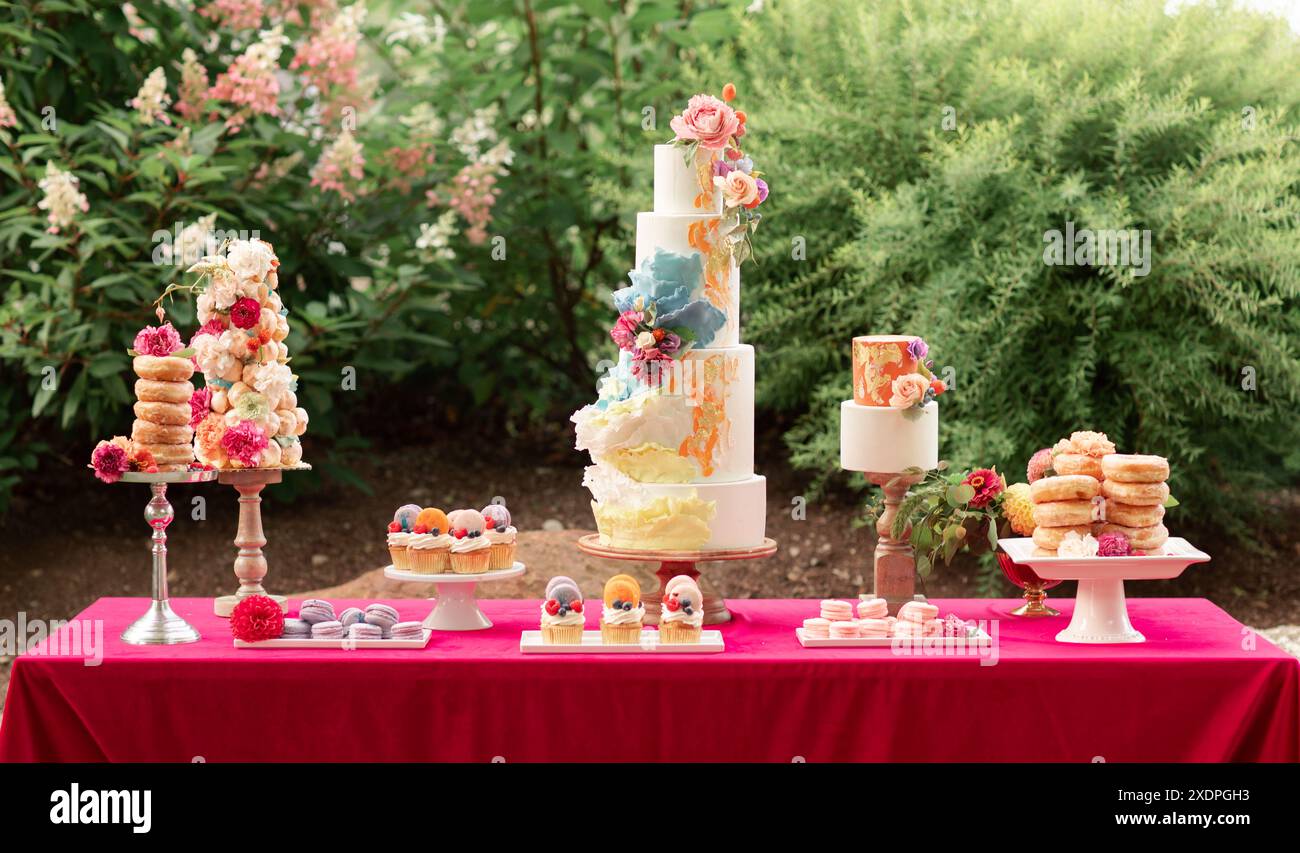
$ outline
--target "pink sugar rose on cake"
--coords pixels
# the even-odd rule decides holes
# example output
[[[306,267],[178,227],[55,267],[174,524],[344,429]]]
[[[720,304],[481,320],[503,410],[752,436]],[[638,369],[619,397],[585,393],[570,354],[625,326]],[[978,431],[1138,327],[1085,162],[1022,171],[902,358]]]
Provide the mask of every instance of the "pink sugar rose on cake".
[[[726,205],[730,207],[741,206],[751,206],[759,201],[759,192],[757,179],[741,170],[732,170],[726,176],[714,176],[714,184],[722,190]]]
[[[891,387],[892,394],[889,400],[889,405],[894,408],[906,408],[916,405],[922,401],[929,386],[929,380],[920,374],[913,373],[899,376],[893,380]]]
[[[705,149],[720,150],[726,147],[730,139],[739,130],[740,122],[734,109],[715,97],[705,94],[699,94],[692,97],[683,113],[670,121],[670,126],[678,139],[698,141]]]

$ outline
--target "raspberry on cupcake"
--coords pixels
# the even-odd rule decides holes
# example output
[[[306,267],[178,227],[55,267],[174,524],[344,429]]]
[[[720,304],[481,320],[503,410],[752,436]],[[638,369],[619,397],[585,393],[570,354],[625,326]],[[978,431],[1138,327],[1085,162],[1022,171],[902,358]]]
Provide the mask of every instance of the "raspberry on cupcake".
[[[549,644],[581,644],[585,623],[585,608],[582,594],[575,582],[565,576],[557,576],[548,583],[542,605],[540,626],[543,642]]]
[[[451,533],[455,541],[450,545],[450,559],[452,571],[461,574],[476,574],[488,571],[491,559],[491,543],[483,534],[486,528],[486,521],[480,512],[470,509],[456,511],[452,521],[453,529]]]

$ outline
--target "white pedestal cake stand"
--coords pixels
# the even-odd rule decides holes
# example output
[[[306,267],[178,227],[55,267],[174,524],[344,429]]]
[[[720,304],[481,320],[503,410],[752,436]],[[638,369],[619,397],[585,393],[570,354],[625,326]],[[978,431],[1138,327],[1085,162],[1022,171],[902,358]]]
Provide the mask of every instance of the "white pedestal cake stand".
[[[1034,556],[1035,546],[1030,538],[1002,539],[998,544],[1015,562],[1028,566],[1044,580],[1078,580],[1078,587],[1072,619],[1068,626],[1056,635],[1057,642],[1091,644],[1142,643],[1146,638],[1132,626],[1128,616],[1123,580],[1156,580],[1177,578],[1189,565],[1210,561],[1210,556],[1190,545],[1186,539],[1171,537],[1164,546],[1162,554],[1130,557],[1083,557]]]
[[[216,478],[216,471],[194,471],[155,473],[128,472],[123,474],[119,482],[128,483],[148,483],[153,496],[145,508],[144,516],[152,531],[152,596],[149,610],[124,630],[120,637],[124,643],[139,645],[165,645],[191,643],[200,640],[200,633],[171,609],[169,601],[167,573],[167,528],[174,519],[174,509],[165,497],[168,484],[208,482]]]
[[[478,607],[475,592],[477,584],[521,576],[525,570],[525,564],[516,561],[511,568],[474,574],[445,573],[441,574],[425,574],[398,570],[391,564],[384,569],[384,574],[387,579],[413,583],[435,584],[437,590],[433,609],[423,622],[424,627],[435,630],[450,631],[470,631],[490,628],[493,624]]]

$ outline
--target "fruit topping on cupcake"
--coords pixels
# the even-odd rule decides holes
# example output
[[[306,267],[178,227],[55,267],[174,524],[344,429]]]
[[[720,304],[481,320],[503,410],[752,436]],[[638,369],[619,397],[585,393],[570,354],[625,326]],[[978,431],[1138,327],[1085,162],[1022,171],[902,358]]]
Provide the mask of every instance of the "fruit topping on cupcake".
[[[422,510],[418,505],[408,504],[399,508],[394,515],[394,522],[398,523],[400,530],[406,532],[412,532],[417,519]]]
[[[430,507],[420,511],[415,520],[415,525],[424,527],[424,532],[435,536],[446,533],[449,529],[448,517],[442,510]]]

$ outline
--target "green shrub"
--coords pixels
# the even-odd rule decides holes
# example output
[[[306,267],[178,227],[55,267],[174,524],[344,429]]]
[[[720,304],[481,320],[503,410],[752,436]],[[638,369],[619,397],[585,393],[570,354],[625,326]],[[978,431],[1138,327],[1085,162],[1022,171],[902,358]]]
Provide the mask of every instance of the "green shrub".
[[[1032,452],[1080,428],[1106,431],[1122,449],[1168,455],[1183,511],[1237,529],[1261,503],[1255,490],[1297,480],[1300,388],[1300,128],[1297,39],[1281,22],[1229,9],[1191,8],[1167,17],[1161,2],[1052,4],[1007,0],[958,9],[948,3],[789,0],[749,19],[733,58],[720,56],[704,73],[735,75],[753,121],[755,155],[765,162],[774,189],[757,272],[746,274],[746,336],[760,346],[759,385],[762,404],[805,414],[787,437],[795,463],[828,476],[838,472],[838,402],[850,396],[849,339],[860,334],[906,332],[926,337],[938,368],[953,367],[956,388],[942,400],[942,455],[960,466],[995,464],[1015,482]],[[1146,277],[1116,266],[1047,266],[1044,235],[1069,221],[1078,229],[1150,229],[1152,262]],[[806,261],[791,256],[796,240],[806,241]]]

